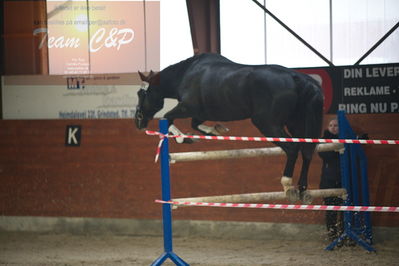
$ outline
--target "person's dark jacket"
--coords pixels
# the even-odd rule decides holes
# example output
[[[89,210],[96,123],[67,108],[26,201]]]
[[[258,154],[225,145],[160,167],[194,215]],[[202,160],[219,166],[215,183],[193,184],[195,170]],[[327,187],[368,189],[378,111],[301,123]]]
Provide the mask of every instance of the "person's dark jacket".
[[[320,185],[320,189],[335,188],[341,188],[342,186],[341,181],[339,152],[333,151],[328,151],[326,152],[318,152],[319,155],[323,161],[321,178]],[[323,138],[328,139],[338,139],[338,135],[333,134],[326,130],[323,135]]]

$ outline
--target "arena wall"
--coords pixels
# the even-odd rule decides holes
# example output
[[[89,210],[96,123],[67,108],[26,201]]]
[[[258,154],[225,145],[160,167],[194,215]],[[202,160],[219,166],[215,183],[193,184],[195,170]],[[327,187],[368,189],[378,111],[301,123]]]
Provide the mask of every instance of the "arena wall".
[[[127,119],[100,119],[96,120],[0,120],[0,144],[0,216],[78,217],[146,219],[161,219],[161,206],[153,202],[160,197],[160,183],[159,164],[154,163],[155,152],[159,138],[148,136],[135,128],[134,121]],[[284,156],[180,163],[171,166],[173,197],[183,197],[273,191],[278,191],[282,188],[279,183],[285,160]],[[369,180],[371,204],[381,206],[399,206],[399,173],[398,168],[399,148],[393,145],[364,146],[369,162]],[[319,224],[323,224],[323,212],[311,212],[284,210],[230,209],[211,208],[180,208],[173,213],[176,220],[205,220]],[[348,117],[353,127],[360,133],[368,133],[371,139],[396,139],[399,126],[397,114],[384,114],[382,115],[349,115]],[[171,142],[171,152],[202,150],[210,150],[261,147],[270,144],[256,143],[201,141],[191,145],[178,145]],[[230,129],[229,135],[246,136],[261,136],[257,129],[253,127],[249,120],[225,123]],[[65,146],[66,125],[80,125],[82,131],[80,147]],[[399,226],[399,216],[394,213],[376,213],[371,216],[374,226]],[[316,154],[310,169],[309,188],[318,188],[321,162]],[[188,119],[175,122],[185,132],[191,132]],[[157,129],[157,120],[150,122],[150,129]],[[325,116],[325,125],[331,117],[332,116]],[[297,163],[296,178],[300,168]]]

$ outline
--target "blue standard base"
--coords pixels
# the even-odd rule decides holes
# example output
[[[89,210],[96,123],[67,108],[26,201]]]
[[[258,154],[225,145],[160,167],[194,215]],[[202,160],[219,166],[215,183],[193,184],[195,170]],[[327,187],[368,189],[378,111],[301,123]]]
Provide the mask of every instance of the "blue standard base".
[[[345,238],[349,238],[351,239],[368,251],[371,252],[376,252],[376,250],[367,242],[355,234],[351,231],[347,231],[349,232],[344,232],[341,236],[336,239],[329,245],[324,249],[329,251],[333,250],[336,245],[337,247],[337,244],[342,242]]]
[[[160,257],[151,264],[153,266],[162,265],[162,264],[165,260],[169,258],[173,262],[177,265],[181,265],[186,266],[190,265],[187,263],[179,257],[173,252],[164,252]]]

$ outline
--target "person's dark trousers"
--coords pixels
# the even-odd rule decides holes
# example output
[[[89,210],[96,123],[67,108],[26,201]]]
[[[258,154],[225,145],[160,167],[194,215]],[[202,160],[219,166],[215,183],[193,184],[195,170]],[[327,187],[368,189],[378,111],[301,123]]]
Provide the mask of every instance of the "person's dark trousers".
[[[329,238],[332,240],[336,238],[342,234],[343,230],[343,216],[341,212],[339,211],[326,211],[326,215],[325,216],[326,220],[326,224]],[[324,198],[324,204],[327,205],[332,205],[339,206],[343,204],[343,200],[341,198],[335,197],[328,197]]]

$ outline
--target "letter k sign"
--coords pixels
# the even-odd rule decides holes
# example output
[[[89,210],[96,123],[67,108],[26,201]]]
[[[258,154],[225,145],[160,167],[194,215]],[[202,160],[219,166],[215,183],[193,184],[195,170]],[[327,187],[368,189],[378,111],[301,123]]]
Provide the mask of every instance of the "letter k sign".
[[[65,146],[80,146],[81,136],[81,126],[79,125],[67,125],[66,130],[65,142]]]

